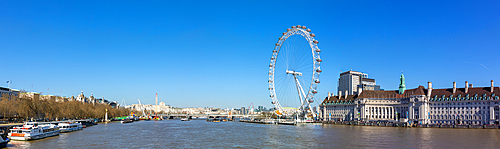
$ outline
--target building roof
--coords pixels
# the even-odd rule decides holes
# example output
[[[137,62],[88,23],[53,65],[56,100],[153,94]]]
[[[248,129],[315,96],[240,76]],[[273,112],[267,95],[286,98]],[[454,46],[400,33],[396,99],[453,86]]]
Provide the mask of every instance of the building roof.
[[[408,97],[411,95],[416,95],[416,93],[420,94],[421,93],[423,89],[419,87],[420,88],[405,90],[403,94],[399,94],[399,90],[380,90],[378,91],[374,90],[370,90],[362,91],[362,93],[357,97],[360,98],[403,98]]]
[[[339,75],[350,74],[356,74],[360,75],[364,73],[356,71],[354,71],[350,70],[350,71],[343,72]]]
[[[354,100],[355,99],[356,99],[358,95],[348,95],[346,99],[345,96],[341,96],[339,99],[339,96],[330,96],[330,98],[326,97],[324,101],[323,102],[323,103],[328,102],[353,102]]]
[[[490,92],[491,87],[476,87],[474,88],[470,88],[468,89],[468,93],[465,93],[465,88],[457,88],[455,93],[453,93],[453,88],[441,89],[433,89],[431,95],[431,97],[437,96],[441,96],[443,95],[448,96],[452,95],[455,97],[459,96],[459,95],[463,97],[469,94],[469,96],[474,96],[476,93],[478,96],[482,96],[485,94],[486,96],[490,96],[494,93],[495,95],[500,95],[500,88],[498,87],[494,87],[494,92]]]
[[[413,95],[426,95],[427,91],[427,89],[426,89],[422,86],[420,85],[416,90],[415,88],[415,93],[414,91]]]

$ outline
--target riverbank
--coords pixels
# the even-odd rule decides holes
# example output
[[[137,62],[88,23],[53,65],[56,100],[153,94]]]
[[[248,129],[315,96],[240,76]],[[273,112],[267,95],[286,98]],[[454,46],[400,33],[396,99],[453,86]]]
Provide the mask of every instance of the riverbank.
[[[324,121],[321,123],[325,124],[342,125],[367,126],[371,126],[388,127],[410,127],[423,128],[447,128],[466,129],[500,129],[500,125],[448,125],[428,124],[422,124],[412,125],[406,122],[369,122],[349,121]]]

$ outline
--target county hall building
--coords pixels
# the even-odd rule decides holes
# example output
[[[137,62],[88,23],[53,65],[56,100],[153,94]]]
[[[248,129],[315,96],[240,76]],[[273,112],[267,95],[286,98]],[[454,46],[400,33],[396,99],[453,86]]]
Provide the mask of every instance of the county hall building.
[[[322,120],[334,120],[351,121],[355,120],[366,121],[386,121],[390,122],[403,121],[408,121],[412,123],[425,124],[468,124],[473,125],[494,124],[498,124],[499,118],[499,105],[500,87],[495,87],[492,79],[490,87],[474,87],[466,81],[464,88],[456,88],[456,83],[453,81],[453,88],[439,89],[433,89],[430,81],[427,88],[420,86],[414,89],[406,89],[404,78],[402,74],[400,80],[399,90],[390,90],[386,91],[382,90],[363,90],[359,87],[357,94],[350,95],[345,91],[343,96],[341,90],[337,96],[334,96],[330,93],[320,105],[320,110],[319,115]]]

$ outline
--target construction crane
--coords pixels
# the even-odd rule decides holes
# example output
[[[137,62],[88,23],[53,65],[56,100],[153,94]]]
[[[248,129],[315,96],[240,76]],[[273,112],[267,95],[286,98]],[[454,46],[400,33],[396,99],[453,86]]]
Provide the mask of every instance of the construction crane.
[[[254,108],[253,101],[248,107],[248,108],[250,111],[247,113],[249,114],[253,114]],[[252,107],[251,111],[250,109],[250,105]]]
[[[121,106],[125,107],[125,101],[126,100],[122,99]]]
[[[144,108],[140,101],[140,99],[138,99],[139,105],[139,107],[142,111],[142,116],[145,117],[146,115],[145,110],[144,112]]]

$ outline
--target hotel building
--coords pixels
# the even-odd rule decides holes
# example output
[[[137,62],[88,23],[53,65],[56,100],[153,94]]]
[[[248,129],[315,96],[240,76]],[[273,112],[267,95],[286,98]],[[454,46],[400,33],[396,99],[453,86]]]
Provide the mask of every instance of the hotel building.
[[[350,121],[354,120],[367,121],[387,121],[391,122],[402,121],[408,121],[412,123],[425,124],[468,124],[472,125],[493,124],[498,124],[499,120],[499,105],[500,87],[495,87],[492,79],[490,87],[474,87],[466,81],[464,88],[457,88],[455,82],[453,82],[453,88],[437,89],[432,89],[432,83],[428,82],[427,88],[420,86],[414,89],[410,89],[406,90],[404,79],[404,75],[401,75],[399,90],[381,91],[368,90],[364,91],[358,87],[358,94],[350,95],[347,93],[334,96],[330,93],[320,105],[319,117],[325,120],[337,120]]]

